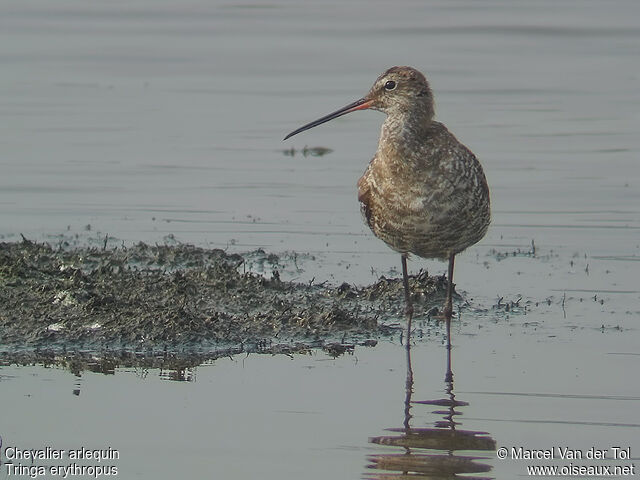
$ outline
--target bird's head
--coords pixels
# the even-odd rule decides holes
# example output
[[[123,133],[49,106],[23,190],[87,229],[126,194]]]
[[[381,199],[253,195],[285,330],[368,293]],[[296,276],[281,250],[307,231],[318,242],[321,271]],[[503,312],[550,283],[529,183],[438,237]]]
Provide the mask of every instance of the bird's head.
[[[404,66],[397,66],[389,69],[379,76],[367,94],[362,98],[334,112],[307,124],[286,135],[285,140],[299,133],[354,111],[368,109],[378,110],[390,115],[403,115],[411,112],[430,121],[434,114],[434,104],[431,90],[425,76],[415,68]]]

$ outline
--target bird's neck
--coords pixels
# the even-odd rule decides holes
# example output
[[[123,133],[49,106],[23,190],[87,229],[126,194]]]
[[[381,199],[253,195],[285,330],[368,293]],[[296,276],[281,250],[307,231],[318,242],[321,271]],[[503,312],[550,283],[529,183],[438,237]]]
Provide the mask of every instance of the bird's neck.
[[[382,126],[378,149],[380,153],[386,156],[404,156],[410,151],[414,149],[416,144],[424,140],[428,133],[433,120],[433,115],[432,111],[415,111],[395,112],[388,114]]]

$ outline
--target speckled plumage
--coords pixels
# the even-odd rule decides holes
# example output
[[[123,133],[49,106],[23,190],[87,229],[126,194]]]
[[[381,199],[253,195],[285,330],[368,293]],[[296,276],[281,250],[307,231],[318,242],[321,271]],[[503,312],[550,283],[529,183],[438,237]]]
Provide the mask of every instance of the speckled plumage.
[[[489,198],[488,187],[481,166],[473,154],[463,145],[440,122],[433,122],[424,132],[424,141],[419,143],[413,155],[402,157],[388,155],[393,139],[381,147],[358,182],[358,195],[363,216],[374,234],[399,253],[410,253],[426,258],[448,259],[450,255],[459,253],[483,238],[490,222]]]
[[[395,250],[403,254],[410,253],[426,258],[447,259],[479,241],[486,233],[490,220],[489,190],[481,165],[472,152],[458,141],[443,124],[433,121],[433,99],[427,81],[421,73],[409,67],[394,67],[380,76],[366,97],[374,97],[397,93],[394,99],[377,100],[372,107],[388,114],[382,128],[377,152],[358,183],[358,192],[363,216],[374,234]],[[391,80],[396,82],[396,89],[385,93],[384,85]]]
[[[490,201],[488,185],[480,163],[471,151],[457,140],[442,123],[434,121],[434,104],[431,90],[424,75],[411,67],[392,67],[379,76],[365,97],[339,110],[306,125],[289,134],[286,138],[342,115],[361,109],[376,109],[388,115],[382,126],[377,152],[358,182],[358,195],[364,219],[376,236],[402,255],[403,277],[409,320],[413,311],[409,290],[406,261],[408,255],[449,260],[449,283],[443,316],[449,320],[452,312],[452,284],[454,256],[484,238],[490,222]]]

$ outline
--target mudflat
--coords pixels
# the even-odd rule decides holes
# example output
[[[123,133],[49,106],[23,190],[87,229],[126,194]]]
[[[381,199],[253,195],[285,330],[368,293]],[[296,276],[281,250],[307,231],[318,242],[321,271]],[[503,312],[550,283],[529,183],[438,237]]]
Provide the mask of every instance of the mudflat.
[[[278,269],[279,256],[255,250],[252,255],[261,255],[273,265],[270,278],[247,270],[243,255],[188,245],[149,245],[141,243],[128,247],[110,248],[53,246],[25,239],[21,242],[0,244],[0,343],[6,347],[103,349],[178,348],[185,349],[216,346],[238,347],[243,351],[269,350],[278,345],[302,342],[308,345],[321,346],[328,342],[362,341],[401,330],[378,320],[392,317],[401,318],[403,305],[401,280],[382,277],[370,286],[357,287],[344,283],[340,286],[280,280]],[[422,314],[442,299],[447,282],[442,276],[433,277],[422,272],[411,277],[412,291]]]

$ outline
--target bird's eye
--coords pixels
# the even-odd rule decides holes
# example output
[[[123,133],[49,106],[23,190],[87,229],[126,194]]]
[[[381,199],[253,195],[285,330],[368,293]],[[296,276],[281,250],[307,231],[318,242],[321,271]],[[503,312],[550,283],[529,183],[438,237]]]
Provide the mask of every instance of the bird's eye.
[[[389,91],[392,90],[394,90],[396,87],[396,82],[390,80],[385,83],[384,88]]]

